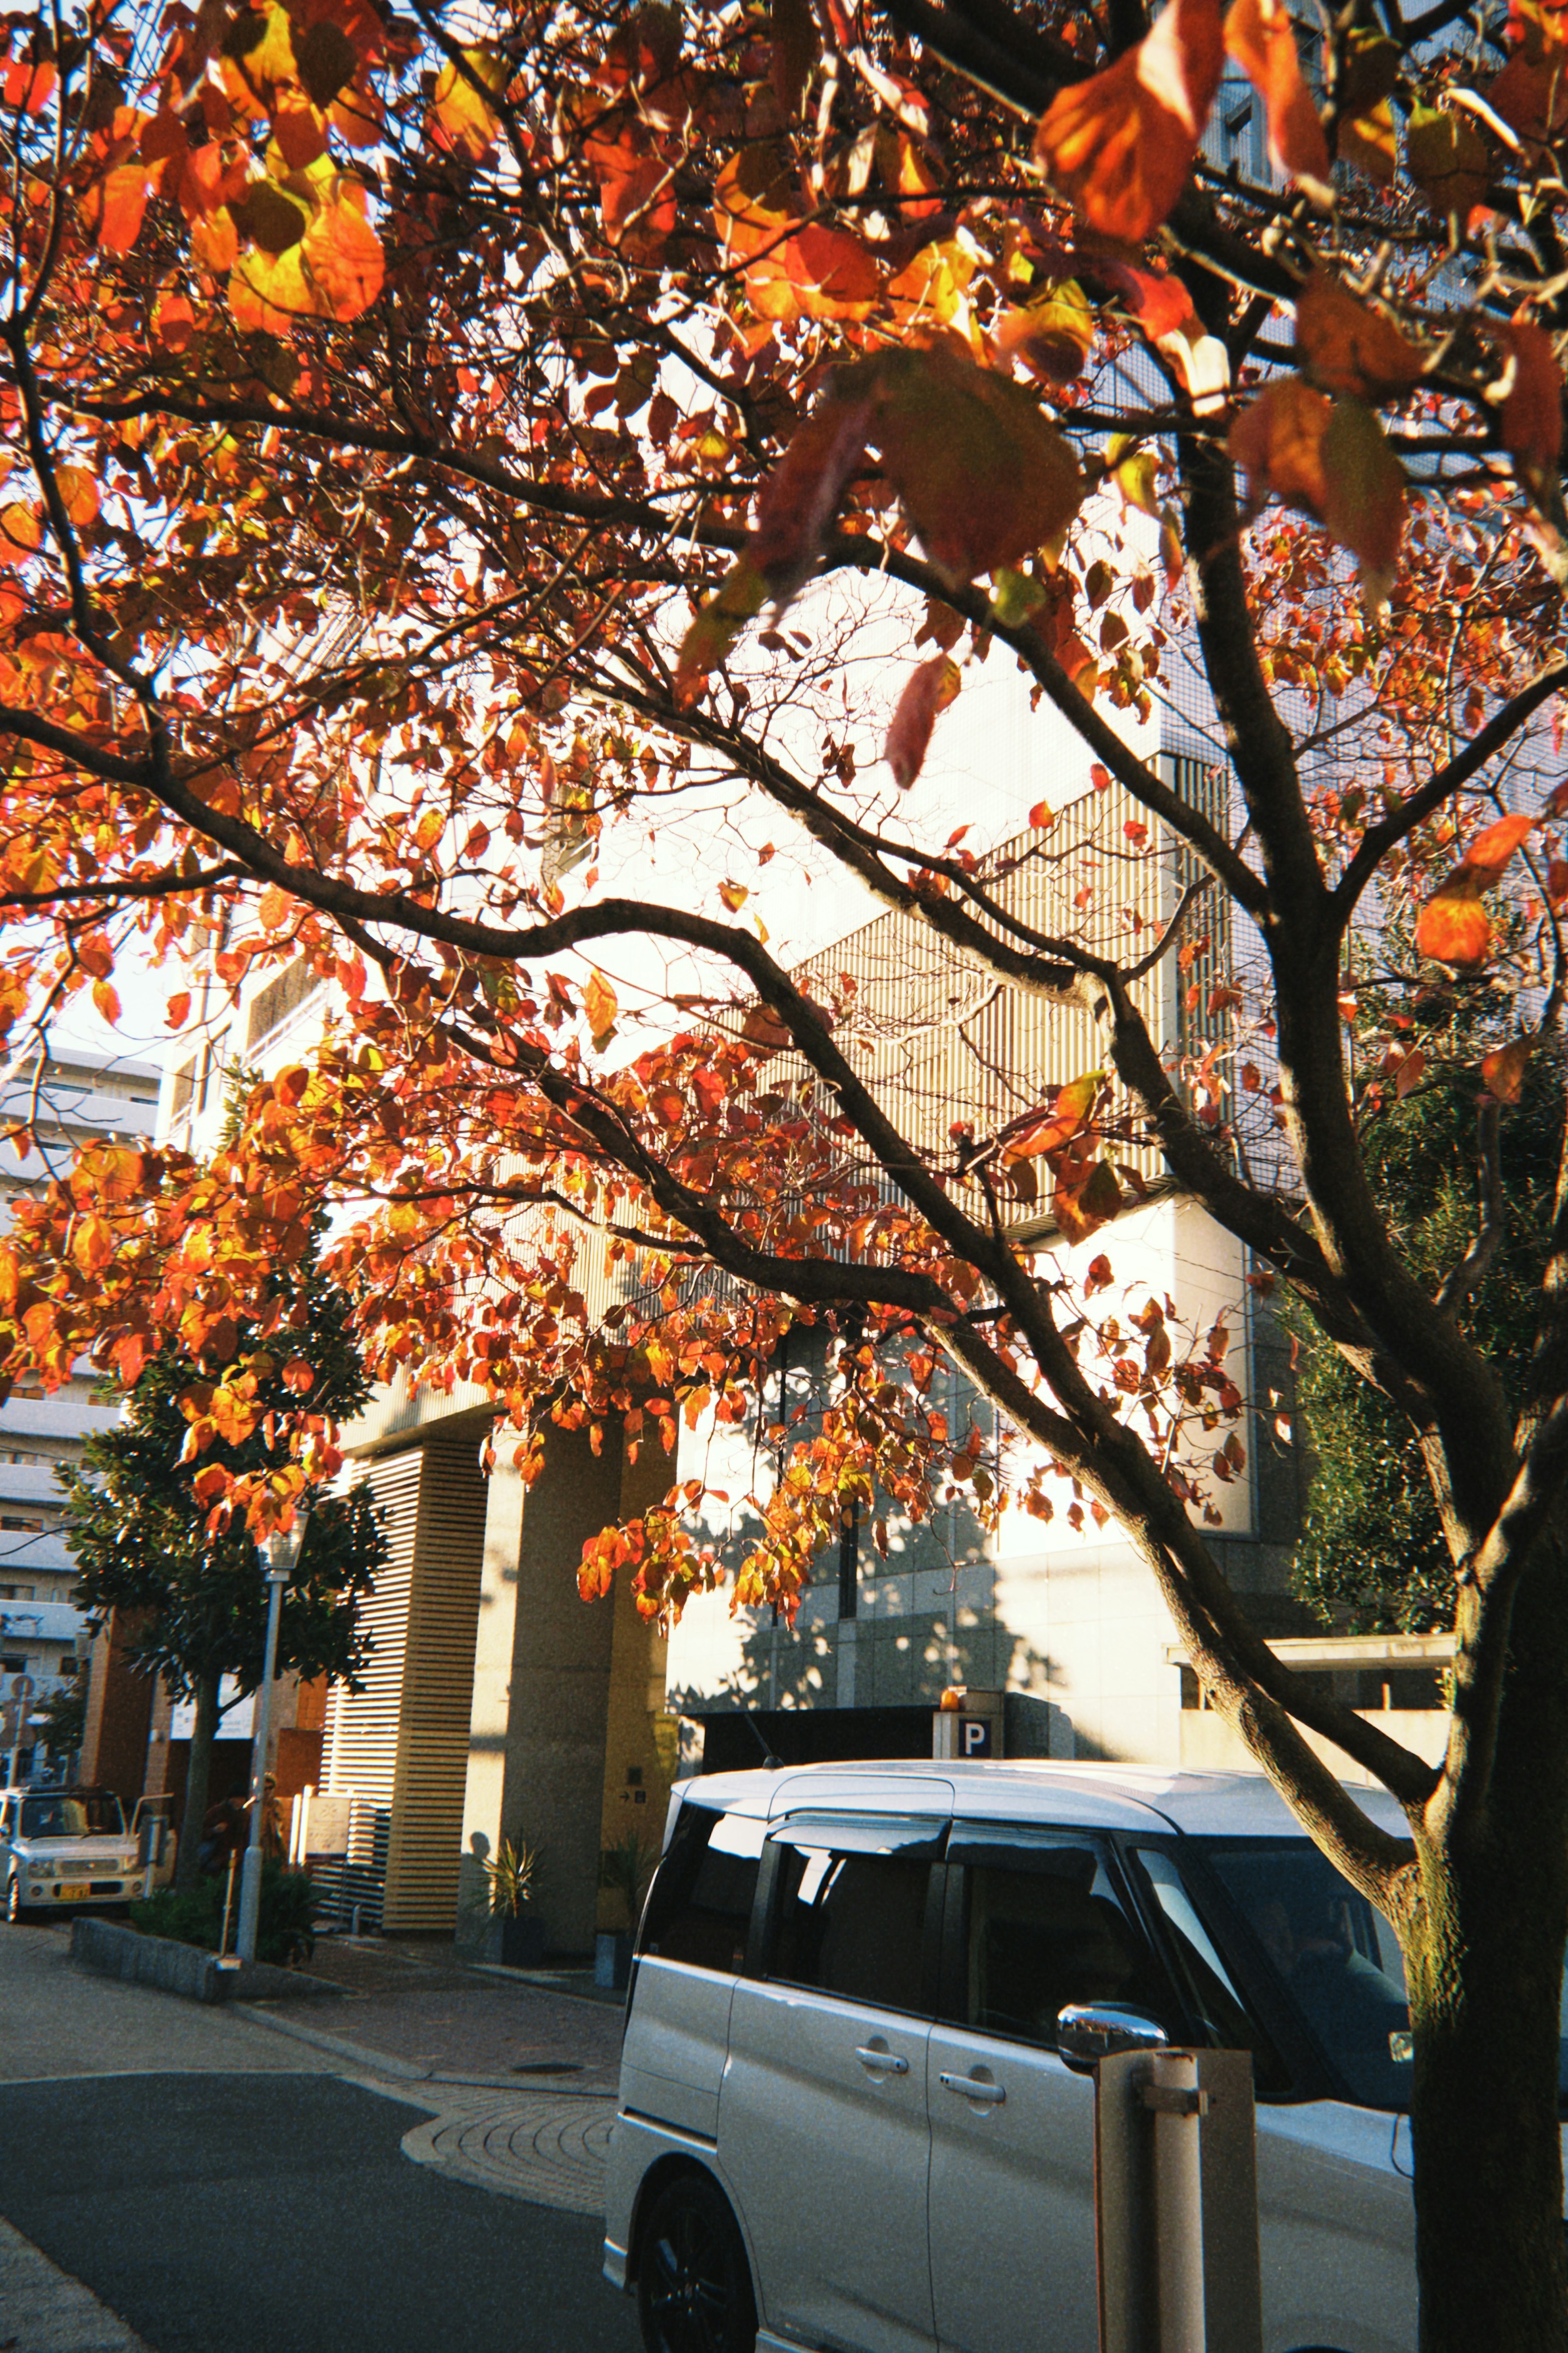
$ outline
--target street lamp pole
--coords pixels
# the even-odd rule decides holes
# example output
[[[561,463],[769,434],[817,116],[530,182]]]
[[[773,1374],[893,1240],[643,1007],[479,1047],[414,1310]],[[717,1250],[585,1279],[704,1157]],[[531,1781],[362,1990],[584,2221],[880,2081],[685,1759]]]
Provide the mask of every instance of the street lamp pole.
[[[275,1679],[281,1599],[297,1562],[304,1535],[307,1514],[299,1514],[291,1531],[272,1535],[268,1541],[268,1565],[266,1574],[268,1598],[263,1677],[257,1695],[253,1737],[249,1837],[243,1862],[237,1951],[241,1963],[255,1963],[260,1903],[267,1763],[269,1741],[272,1687]]]

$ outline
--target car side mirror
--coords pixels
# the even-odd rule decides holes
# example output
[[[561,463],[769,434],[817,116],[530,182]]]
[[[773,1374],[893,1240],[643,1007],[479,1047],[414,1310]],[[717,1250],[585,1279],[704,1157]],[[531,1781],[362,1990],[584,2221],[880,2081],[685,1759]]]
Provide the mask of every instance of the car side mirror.
[[[1117,2052],[1157,2050],[1168,2044],[1166,2031],[1147,2013],[1115,2004],[1069,2004],[1061,2010],[1057,2020],[1058,2052],[1065,2064],[1075,2072],[1089,2073],[1100,2061]]]

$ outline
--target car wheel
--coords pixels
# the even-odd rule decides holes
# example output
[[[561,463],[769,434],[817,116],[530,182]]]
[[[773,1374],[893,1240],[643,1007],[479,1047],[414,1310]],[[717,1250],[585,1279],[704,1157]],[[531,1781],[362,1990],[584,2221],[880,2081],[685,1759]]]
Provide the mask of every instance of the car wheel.
[[[646,2353],[753,2353],[757,2322],[747,2255],[736,2221],[721,2191],[705,2176],[690,2174],[679,2177],[658,2194],[643,2230],[638,2274],[638,2309]]]
[[[13,1873],[8,1881],[5,1905],[5,1917],[10,1925],[19,1925],[22,1917],[21,1886],[19,1878]]]

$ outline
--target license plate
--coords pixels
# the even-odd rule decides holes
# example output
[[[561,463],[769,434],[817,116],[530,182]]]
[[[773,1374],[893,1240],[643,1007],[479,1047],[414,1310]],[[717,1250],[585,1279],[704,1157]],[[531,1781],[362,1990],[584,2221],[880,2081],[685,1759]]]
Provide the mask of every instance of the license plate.
[[[70,1901],[89,1899],[93,1892],[89,1883],[60,1884],[57,1891],[58,1900]]]

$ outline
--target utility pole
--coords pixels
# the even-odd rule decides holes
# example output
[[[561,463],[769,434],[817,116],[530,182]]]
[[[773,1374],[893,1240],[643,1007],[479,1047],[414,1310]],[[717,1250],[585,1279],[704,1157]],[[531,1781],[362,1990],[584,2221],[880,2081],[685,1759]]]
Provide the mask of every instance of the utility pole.
[[[257,1696],[253,1737],[249,1837],[244,1858],[236,1950],[243,1964],[255,1963],[260,1901],[267,1763],[269,1740],[272,1689],[275,1678],[281,1599],[299,1558],[309,1517],[301,1513],[289,1532],[276,1534],[268,1539],[268,1566],[266,1572],[268,1598],[263,1676]]]

